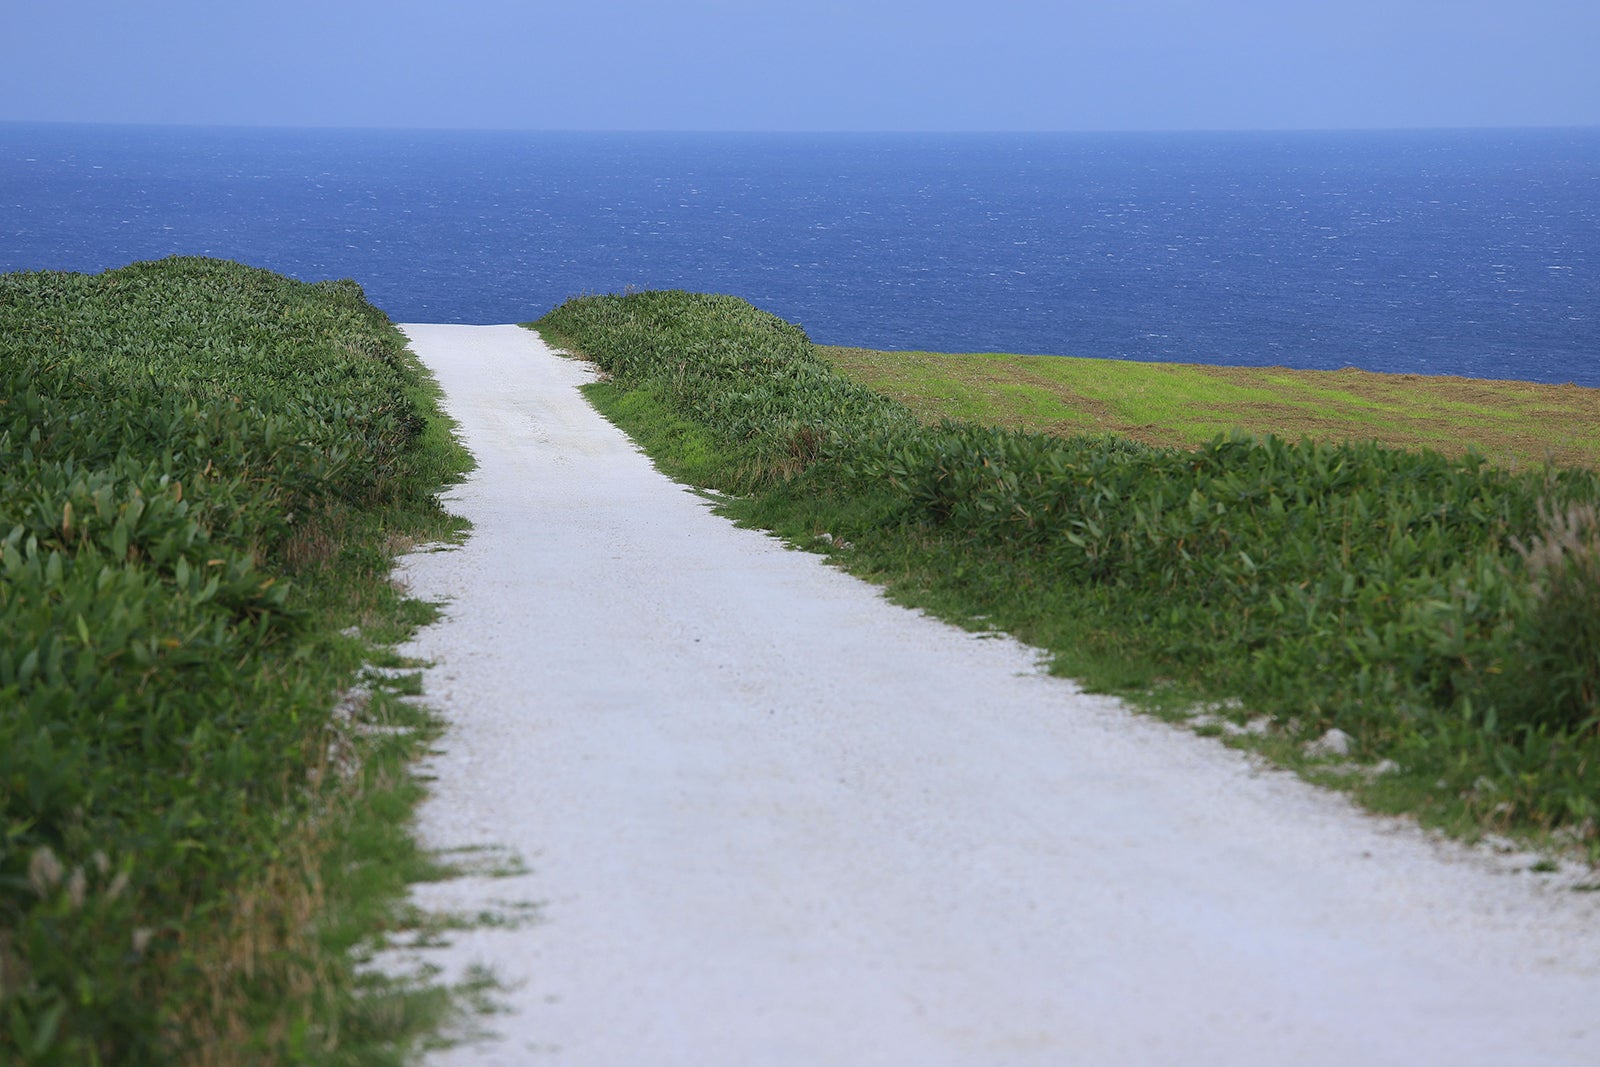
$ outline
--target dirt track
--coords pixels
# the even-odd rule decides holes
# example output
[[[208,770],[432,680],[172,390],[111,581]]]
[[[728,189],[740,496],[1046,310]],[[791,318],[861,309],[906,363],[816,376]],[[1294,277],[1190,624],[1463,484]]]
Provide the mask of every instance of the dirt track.
[[[735,529],[650,467],[575,391],[589,374],[516,327],[406,326],[415,351],[436,373],[480,467],[451,501],[475,526],[464,548],[411,557],[403,569],[416,595],[450,600],[446,621],[426,630],[408,651],[435,660],[425,691],[452,724],[427,772],[437,777],[419,832],[435,848],[493,846],[525,859],[528,874],[453,882],[425,892],[424,902],[478,910],[494,900],[538,901],[538,923],[469,932],[426,957],[453,972],[482,961],[513,985],[494,1040],[443,1052],[428,1063],[857,1067],[895,1065],[1594,1065],[1600,1041],[1600,895],[1538,889],[1535,875],[1495,873],[1484,859],[1375,818],[1212,742],[1136,716],[1035,670],[1031,652],[1007,640],[980,639],[888,604],[871,588],[758,533]]]

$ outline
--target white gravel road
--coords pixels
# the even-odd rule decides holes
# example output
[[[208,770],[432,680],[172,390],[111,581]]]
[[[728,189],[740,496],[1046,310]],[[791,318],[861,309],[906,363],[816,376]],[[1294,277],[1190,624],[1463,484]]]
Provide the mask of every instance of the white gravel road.
[[[430,1056],[428,1064],[548,1064],[575,1067],[937,1067],[941,1065],[1600,1065],[1600,895],[1560,889],[1482,853],[1439,845],[1205,739],[1137,716],[1037,670],[1032,652],[1008,640],[982,639],[889,604],[872,588],[759,533],[736,529],[656,471],[575,391],[591,374],[518,327],[405,326],[415,351],[437,376],[480,469],[449,499],[476,527],[463,548],[411,556],[402,570],[416,596],[448,599],[447,615],[406,650],[432,660],[425,696],[448,718],[419,832],[433,848],[492,848],[525,860],[527,873],[425,886],[423,903],[479,912],[505,901],[536,901],[538,922],[465,932],[423,957],[451,972],[486,963],[507,983],[506,1012],[486,1020],[497,1036]]]

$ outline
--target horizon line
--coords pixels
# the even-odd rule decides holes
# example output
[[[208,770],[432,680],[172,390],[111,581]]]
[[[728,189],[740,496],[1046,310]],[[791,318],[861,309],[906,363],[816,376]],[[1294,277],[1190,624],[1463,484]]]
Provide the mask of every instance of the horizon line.
[[[884,128],[862,129],[657,128],[361,125],[319,125],[251,122],[117,121],[85,119],[25,119],[0,117],[0,126],[64,126],[137,129],[246,130],[294,132],[361,133],[435,133],[714,136],[1040,136],[1296,134],[1493,132],[1579,130],[1600,130],[1600,123],[1492,124],[1476,125],[1203,127],[939,129]]]

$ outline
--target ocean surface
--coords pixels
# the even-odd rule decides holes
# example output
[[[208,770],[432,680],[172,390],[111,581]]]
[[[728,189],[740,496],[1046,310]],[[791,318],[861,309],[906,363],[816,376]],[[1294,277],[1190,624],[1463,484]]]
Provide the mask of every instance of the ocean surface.
[[[0,271],[48,269],[92,272],[174,254],[231,258],[305,279],[354,278],[396,321],[523,322],[578,294],[664,287],[732,293],[804,326],[815,342],[892,349],[1010,352],[1510,378],[1600,386],[1600,129],[1282,134],[774,135],[343,131],[0,124]]]

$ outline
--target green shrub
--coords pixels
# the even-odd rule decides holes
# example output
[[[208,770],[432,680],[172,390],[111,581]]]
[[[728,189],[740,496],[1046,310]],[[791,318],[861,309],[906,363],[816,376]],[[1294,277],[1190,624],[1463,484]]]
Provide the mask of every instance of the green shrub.
[[[1543,528],[1529,540],[1513,542],[1529,574],[1528,603],[1516,633],[1512,651],[1515,667],[1501,699],[1508,718],[1524,723],[1554,723],[1579,735],[1600,733],[1600,514],[1592,503],[1557,509],[1542,508]]]

